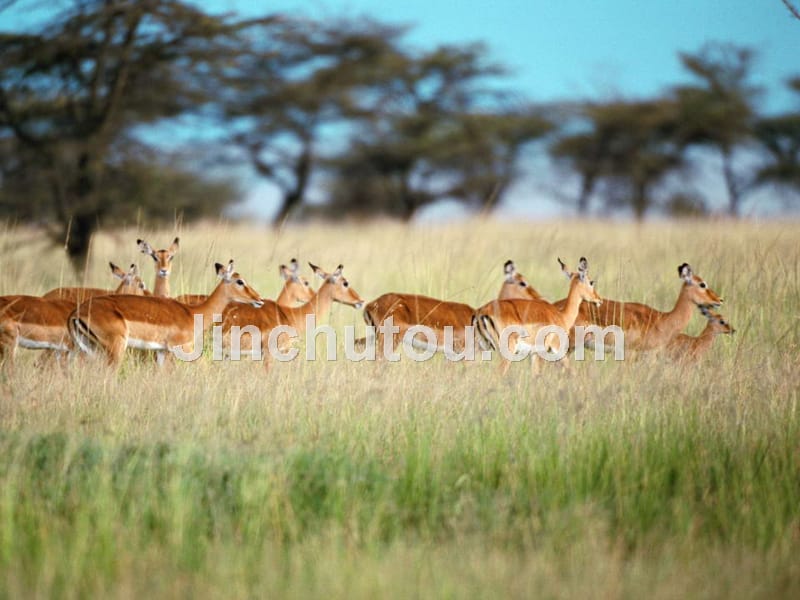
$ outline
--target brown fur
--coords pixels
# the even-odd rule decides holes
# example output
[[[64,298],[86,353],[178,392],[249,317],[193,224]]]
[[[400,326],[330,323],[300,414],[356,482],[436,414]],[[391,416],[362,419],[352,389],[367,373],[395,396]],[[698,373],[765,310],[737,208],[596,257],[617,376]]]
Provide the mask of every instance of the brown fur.
[[[663,312],[644,304],[633,302],[621,302],[605,299],[600,307],[581,305],[575,325],[596,325],[603,328],[613,325],[618,326],[624,330],[626,350],[650,350],[663,347],[688,325],[696,306],[717,306],[724,301],[709,287],[703,279],[693,273],[690,266],[685,263],[678,268],[679,275],[684,281],[673,309],[667,312]],[[558,306],[562,306],[566,299],[554,303]]]
[[[409,329],[414,326],[423,325],[432,329],[436,335],[438,350],[444,350],[444,335],[445,327],[452,327],[453,335],[453,352],[462,352],[466,344],[465,331],[471,323],[475,309],[467,304],[441,300],[421,295],[397,293],[386,293],[371,302],[364,309],[364,318],[368,325],[377,327],[383,325],[390,316],[394,326],[399,327],[399,332],[393,335],[391,347],[395,349]],[[497,299],[510,299],[533,300],[540,299],[541,295],[533,288],[522,274],[517,272],[513,262],[509,259],[504,266],[504,277]],[[380,353],[384,347],[384,336],[376,330],[376,344]]]
[[[529,335],[528,341],[532,344],[540,330],[549,326],[557,326],[568,332],[573,326],[578,315],[580,306],[584,303],[601,304],[602,300],[597,294],[588,276],[588,264],[585,258],[581,258],[579,270],[573,273],[567,270],[564,264],[559,260],[562,270],[570,281],[569,293],[563,304],[557,306],[542,299],[534,300],[495,300],[478,309],[475,314],[475,320],[482,338],[495,350],[500,350],[500,336],[502,331],[509,326],[522,326]],[[545,348],[549,351],[560,351],[559,337],[554,334],[548,334],[544,340]],[[520,334],[512,333],[508,338],[508,347],[505,352],[514,353],[521,339]],[[501,368],[505,373],[510,363],[504,356]]]
[[[267,345],[270,332],[281,324],[292,327],[299,333],[305,331],[306,315],[313,314],[320,318],[328,313],[333,302],[359,307],[364,302],[356,291],[349,286],[349,282],[341,274],[342,269],[341,265],[330,275],[312,264],[312,268],[317,275],[323,279],[323,283],[306,304],[298,307],[282,305],[275,301],[267,300],[259,310],[241,310],[242,307],[232,306],[223,313],[223,334],[228,344],[230,340],[230,331],[233,326],[245,327],[254,326],[260,330],[262,339],[262,353],[266,366],[270,365]],[[289,347],[290,341],[287,336],[281,336],[277,344],[283,352]],[[245,351],[248,347],[242,343],[240,348]],[[239,341],[246,339],[244,334]]]
[[[262,298],[233,270],[232,260],[227,268],[217,264],[217,272],[222,279],[210,296],[201,304],[190,307],[170,298],[126,296],[109,296],[94,298],[80,305],[69,318],[70,333],[80,348],[86,351],[93,349],[101,350],[107,357],[109,364],[115,367],[120,365],[125,347],[136,346],[135,340],[148,344],[148,349],[163,353],[179,346],[184,352],[192,352],[194,344],[194,318],[196,314],[202,315],[205,330],[211,327],[213,315],[222,313],[226,306],[233,302],[262,304]]]

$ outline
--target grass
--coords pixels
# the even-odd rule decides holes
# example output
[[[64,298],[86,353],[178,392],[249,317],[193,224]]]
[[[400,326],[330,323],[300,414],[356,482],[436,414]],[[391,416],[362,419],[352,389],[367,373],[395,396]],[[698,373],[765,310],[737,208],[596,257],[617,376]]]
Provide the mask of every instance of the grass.
[[[494,364],[460,365],[440,360],[386,364],[303,362],[277,365],[266,375],[259,364],[202,361],[159,372],[149,361],[127,360],[118,376],[97,365],[74,365],[68,376],[35,367],[36,352],[20,351],[16,374],[0,383],[0,597],[41,596],[367,597],[796,597],[800,591],[800,376],[798,372],[800,273],[796,223],[577,223],[521,224],[473,222],[454,226],[404,228],[393,225],[290,228],[278,236],[255,229],[220,226],[185,229],[173,277],[174,293],[206,290],[214,284],[210,263],[236,257],[238,270],[263,294],[274,297],[280,285],[276,266],[294,256],[331,269],[341,262],[352,285],[367,300],[389,290],[424,293],[478,305],[498,292],[503,262],[509,257],[546,297],[560,299],[567,289],[555,256],[573,264],[585,254],[601,295],[669,308],[679,292],[676,266],[687,260],[726,301],[722,311],[739,333],[721,338],[703,362],[686,368],[648,355],[621,361],[575,363],[571,374],[549,364],[535,377],[520,363],[501,379]],[[6,258],[0,293],[40,293],[56,285],[74,283],[61,256],[26,231],[6,231],[0,238]],[[98,237],[88,278],[92,285],[108,285],[105,261],[139,262],[151,278],[149,262],[135,253],[136,232],[119,231]],[[330,318],[335,327],[362,322],[358,312],[338,305]],[[154,246],[171,240],[172,232],[144,232]],[[689,329],[697,334],[705,324],[698,312]]]

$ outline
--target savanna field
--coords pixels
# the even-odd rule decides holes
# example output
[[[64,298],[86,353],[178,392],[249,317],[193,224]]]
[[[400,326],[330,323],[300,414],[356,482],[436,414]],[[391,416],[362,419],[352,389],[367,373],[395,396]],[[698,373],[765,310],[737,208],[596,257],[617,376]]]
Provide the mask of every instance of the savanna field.
[[[178,231],[114,230],[96,236],[86,283],[112,288],[107,261],[126,266],[136,261],[152,289],[153,262],[136,249],[137,236],[162,249],[178,233],[182,239],[171,277],[172,293],[209,292],[216,282],[212,264],[234,258],[237,269],[260,294],[273,299],[282,285],[277,266],[296,256],[309,278],[308,260],[330,271],[341,262],[351,286],[367,301],[389,291],[415,292],[478,306],[497,295],[508,258],[548,300],[561,299],[569,289],[556,258],[572,266],[584,255],[601,296],[671,309],[682,285],[676,267],[686,261],[726,300],[720,309],[738,333],[720,336],[699,364],[676,364],[657,355],[627,356],[623,362],[573,362],[571,371],[546,363],[535,376],[527,363],[513,364],[504,378],[495,364],[452,364],[440,357],[421,363],[294,362],[274,365],[268,373],[260,363],[202,360],[158,369],[151,360],[130,354],[117,374],[97,362],[74,362],[67,372],[37,364],[40,352],[19,349],[15,373],[0,375],[0,597],[195,597],[344,598],[407,597],[795,598],[800,596],[800,251],[798,222],[656,222],[644,224],[561,221],[546,223],[482,222],[405,228],[394,224],[290,227],[281,232],[237,225],[191,226]],[[78,284],[62,253],[30,229],[2,229],[1,294],[41,294],[55,286]],[[352,323],[363,331],[361,311],[335,304],[329,320],[338,331]],[[706,324],[698,311],[687,330],[696,335]]]

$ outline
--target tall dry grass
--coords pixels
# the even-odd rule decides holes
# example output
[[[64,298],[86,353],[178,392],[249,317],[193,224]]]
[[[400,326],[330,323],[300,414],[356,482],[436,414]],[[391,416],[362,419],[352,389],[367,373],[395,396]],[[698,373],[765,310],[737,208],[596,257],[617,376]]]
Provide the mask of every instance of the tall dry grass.
[[[294,256],[330,269],[341,262],[352,285],[367,300],[389,290],[423,293],[478,305],[498,293],[503,263],[509,257],[545,296],[557,300],[567,291],[555,257],[573,264],[585,254],[601,295],[671,308],[680,287],[676,266],[687,261],[727,300],[722,310],[739,332],[718,340],[706,360],[686,368],[649,355],[621,362],[575,363],[571,373],[549,364],[534,378],[525,364],[514,365],[504,379],[491,364],[449,364],[440,357],[424,363],[377,364],[315,361],[276,365],[268,375],[259,364],[201,361],[158,371],[149,361],[129,359],[117,375],[96,364],[73,365],[68,375],[35,367],[36,352],[21,350],[14,378],[3,378],[0,399],[0,596],[175,595],[242,597],[405,597],[412,596],[797,597],[800,585],[800,430],[798,365],[800,276],[799,227],[793,223],[655,223],[643,225],[564,221],[540,224],[487,222],[408,228],[391,224],[293,227],[278,235],[261,229],[222,225],[185,229],[173,274],[174,293],[207,291],[215,284],[211,262],[236,258],[238,270],[263,294],[274,297],[280,286],[276,265]],[[55,285],[75,283],[62,257],[29,231],[3,231],[3,258],[0,293],[41,293]],[[173,231],[118,231],[98,236],[86,280],[92,285],[109,285],[105,262],[138,263],[151,279],[151,261],[135,251],[139,235],[159,246],[172,239]],[[336,327],[363,322],[357,310],[337,305],[329,319]],[[689,327],[694,334],[705,325],[699,312]]]

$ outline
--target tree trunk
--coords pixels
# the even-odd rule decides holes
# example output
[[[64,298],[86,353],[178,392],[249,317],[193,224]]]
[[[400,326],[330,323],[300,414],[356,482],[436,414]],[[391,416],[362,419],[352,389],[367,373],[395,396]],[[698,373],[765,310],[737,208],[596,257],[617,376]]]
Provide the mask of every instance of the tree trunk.
[[[635,218],[640,223],[643,219],[649,204],[649,201],[647,195],[647,185],[643,182],[634,183],[634,187],[632,201],[632,206]]]
[[[419,206],[415,193],[408,184],[407,174],[404,174],[401,179],[400,186],[400,190],[402,209],[401,219],[402,219],[404,223],[409,223],[413,218],[416,211]]]
[[[302,152],[295,167],[295,184],[292,189],[284,193],[281,205],[278,212],[272,221],[274,227],[279,227],[283,225],[296,207],[302,204],[309,181],[313,159],[310,142],[306,142]]]
[[[64,235],[64,242],[68,257],[75,273],[80,277],[84,271],[90,248],[91,238],[97,227],[99,212],[93,198],[95,190],[95,182],[94,171],[91,158],[88,151],[83,151],[78,157],[75,181],[71,188],[69,195]]]
[[[595,179],[594,175],[586,174],[583,178],[580,193],[577,200],[577,211],[579,215],[584,216],[588,214],[589,202],[594,189]]]
[[[283,195],[281,205],[278,212],[273,219],[272,223],[273,227],[281,227],[286,222],[293,211],[301,202],[303,196],[302,192],[298,192],[297,187],[295,189]]]
[[[65,233],[65,248],[72,267],[77,276],[81,277],[85,270],[89,253],[91,243],[91,239],[97,227],[97,214],[92,213],[74,214],[67,225],[67,229]]]
[[[728,212],[731,217],[738,218],[740,214],[740,208],[741,194],[737,184],[732,162],[732,152],[727,148],[722,149],[723,170],[723,174],[728,196]]]
[[[499,178],[493,182],[490,189],[486,190],[483,196],[485,199],[481,210],[484,215],[487,215],[493,212],[503,198],[503,196],[509,184],[508,179],[503,178]]]

